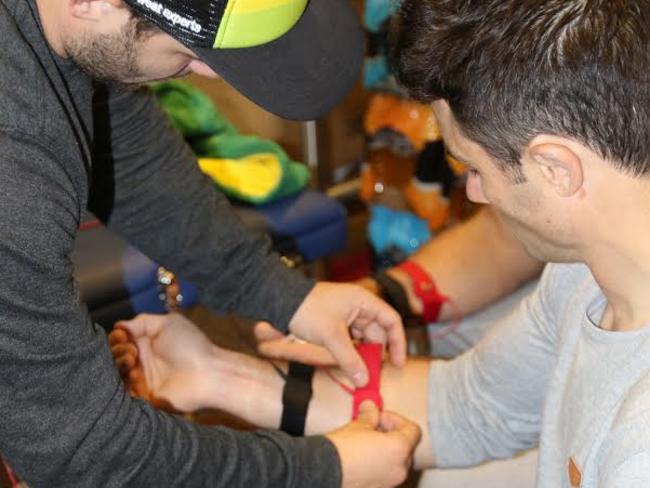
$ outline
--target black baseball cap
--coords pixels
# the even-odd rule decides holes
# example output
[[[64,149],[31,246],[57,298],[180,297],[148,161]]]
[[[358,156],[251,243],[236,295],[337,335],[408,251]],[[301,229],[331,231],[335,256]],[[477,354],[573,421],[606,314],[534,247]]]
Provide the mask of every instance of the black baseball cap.
[[[348,0],[123,0],[133,9],[164,31],[191,49],[222,78],[261,107],[282,117],[297,120],[309,120],[321,117],[348,92],[358,77],[364,53],[364,38],[357,15]]]

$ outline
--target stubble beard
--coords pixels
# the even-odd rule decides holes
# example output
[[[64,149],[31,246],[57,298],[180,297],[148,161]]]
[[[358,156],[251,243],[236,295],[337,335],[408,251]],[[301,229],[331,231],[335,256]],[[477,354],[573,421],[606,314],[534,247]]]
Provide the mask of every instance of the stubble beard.
[[[132,19],[121,28],[120,32],[107,34],[95,34],[87,33],[67,40],[65,48],[69,57],[82,71],[95,80],[102,82],[106,82],[131,89],[137,88],[142,84],[125,81],[141,78],[143,74],[138,65],[138,44],[145,37],[139,29],[137,20]]]

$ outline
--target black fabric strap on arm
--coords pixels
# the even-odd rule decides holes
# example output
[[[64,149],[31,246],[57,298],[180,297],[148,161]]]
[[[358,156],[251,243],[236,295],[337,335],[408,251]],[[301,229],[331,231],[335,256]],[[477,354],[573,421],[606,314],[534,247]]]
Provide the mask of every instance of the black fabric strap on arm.
[[[418,321],[416,316],[412,313],[405,290],[401,284],[385,272],[381,272],[373,276],[373,277],[379,286],[381,294],[385,301],[391,305],[401,316],[405,324],[410,323],[414,321]]]
[[[282,396],[283,408],[280,429],[281,430],[293,436],[303,436],[304,434],[307,411],[312,395],[312,379],[314,374],[315,368],[311,366],[295,362],[290,362],[287,377]]]

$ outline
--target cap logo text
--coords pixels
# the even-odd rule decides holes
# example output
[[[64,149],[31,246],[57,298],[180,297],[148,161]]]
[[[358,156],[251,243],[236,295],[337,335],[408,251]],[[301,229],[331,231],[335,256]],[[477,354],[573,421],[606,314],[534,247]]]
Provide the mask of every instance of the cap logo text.
[[[158,15],[161,15],[175,26],[179,25],[184,28],[189,29],[193,32],[198,34],[203,30],[202,26],[194,20],[181,15],[165,7],[160,3],[154,0],[137,0],[137,3],[142,6]]]

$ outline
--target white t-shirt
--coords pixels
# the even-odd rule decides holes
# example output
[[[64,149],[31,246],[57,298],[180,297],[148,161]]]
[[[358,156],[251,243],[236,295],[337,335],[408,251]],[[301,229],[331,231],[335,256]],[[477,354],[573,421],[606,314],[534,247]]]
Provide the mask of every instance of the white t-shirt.
[[[452,361],[434,361],[430,370],[429,393],[429,427],[438,467],[458,467],[474,465],[486,460],[506,457],[539,444],[538,488],[570,487],[569,466],[572,458],[583,488],[650,487],[650,326],[631,332],[615,332],[603,330],[598,327],[606,303],[605,298],[587,267],[579,264],[547,266],[538,288],[518,309],[497,326],[473,349]]]

